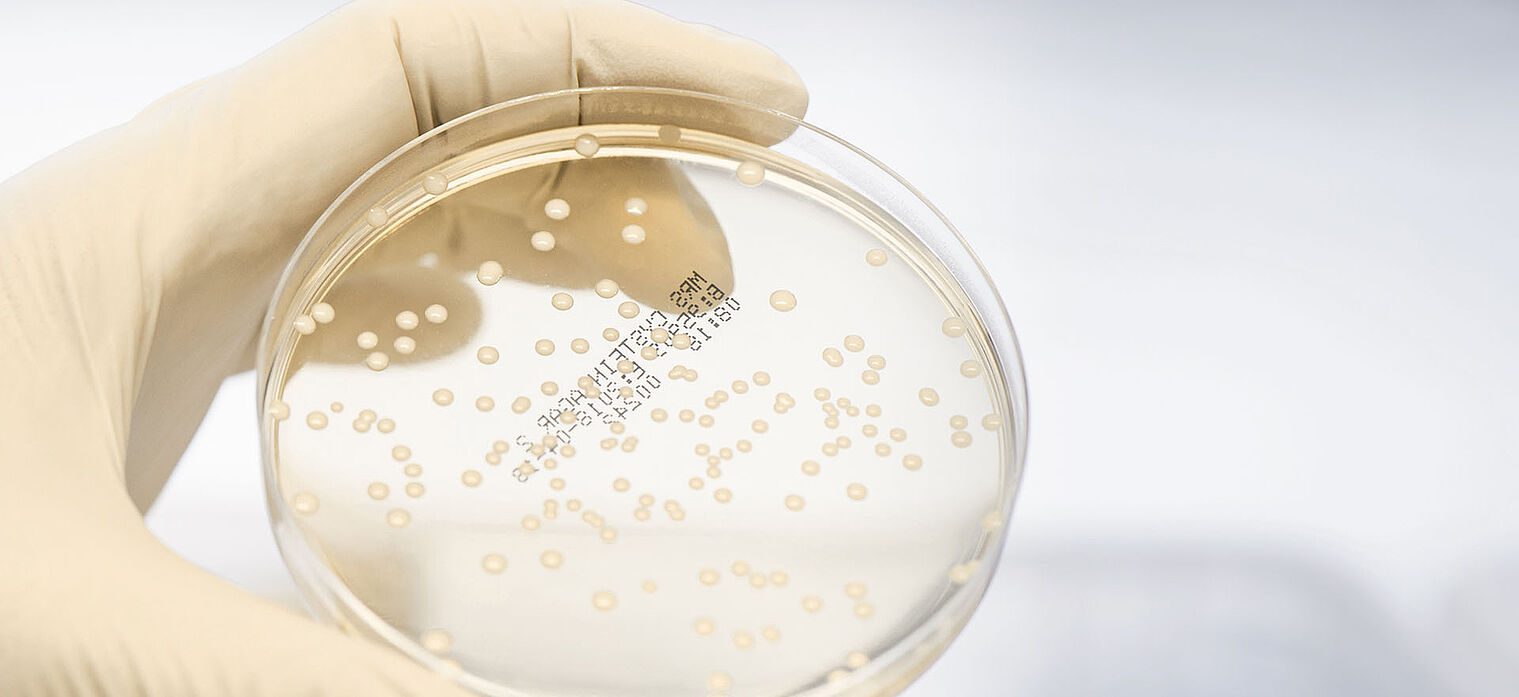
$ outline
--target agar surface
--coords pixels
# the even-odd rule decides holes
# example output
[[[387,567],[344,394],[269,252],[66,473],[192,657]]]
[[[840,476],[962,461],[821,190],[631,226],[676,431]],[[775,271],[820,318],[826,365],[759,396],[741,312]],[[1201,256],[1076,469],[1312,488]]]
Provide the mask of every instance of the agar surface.
[[[863,675],[950,592],[979,578],[982,541],[1001,529],[1002,428],[990,372],[975,347],[980,331],[882,235],[778,185],[786,175],[760,161],[736,156],[726,169],[679,165],[687,184],[645,168],[629,183],[604,176],[614,146],[587,132],[564,144],[573,157],[555,177],[523,176],[475,183],[428,175],[420,187],[441,202],[364,253],[326,295],[289,319],[294,366],[264,410],[279,433],[279,487],[303,530],[357,597],[429,652],[489,681],[609,685],[630,696],[782,695]],[[363,219],[376,229],[393,223],[384,206],[374,206]],[[329,426],[346,403],[356,410],[351,429]],[[579,178],[597,184],[587,189],[540,184]],[[657,142],[672,147],[682,135],[663,127]]]

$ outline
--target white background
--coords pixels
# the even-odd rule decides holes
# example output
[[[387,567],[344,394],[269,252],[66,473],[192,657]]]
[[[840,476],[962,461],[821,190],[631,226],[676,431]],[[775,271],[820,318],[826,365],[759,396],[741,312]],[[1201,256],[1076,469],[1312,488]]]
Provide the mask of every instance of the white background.
[[[1342,695],[1513,694],[1519,690],[1519,367],[1519,6],[1500,0],[1397,1],[919,2],[656,0],[650,6],[762,40],[797,66],[813,93],[809,120],[841,134],[896,168],[954,219],[996,278],[1024,345],[1033,405],[1032,453],[1005,561],[985,603],[960,640],[908,695]],[[133,113],[164,92],[243,61],[337,5],[334,0],[252,2],[57,0],[0,7],[0,65],[8,66],[0,104],[0,178]],[[230,379],[149,520],[173,548],[247,589],[297,604],[267,529],[257,462],[251,377]]]

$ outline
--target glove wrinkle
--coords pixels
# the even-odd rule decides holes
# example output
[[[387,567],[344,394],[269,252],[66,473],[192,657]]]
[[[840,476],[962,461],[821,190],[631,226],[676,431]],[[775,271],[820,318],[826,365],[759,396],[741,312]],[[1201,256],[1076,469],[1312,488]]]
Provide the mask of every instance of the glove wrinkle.
[[[406,59],[401,26],[397,18],[392,17],[390,21],[393,43],[398,64],[401,70],[401,77],[405,84],[406,90],[409,95],[415,119],[416,134],[420,135],[431,129],[425,125],[431,123],[437,118],[430,107],[431,101],[425,92],[419,92],[408,67],[408,63]]]

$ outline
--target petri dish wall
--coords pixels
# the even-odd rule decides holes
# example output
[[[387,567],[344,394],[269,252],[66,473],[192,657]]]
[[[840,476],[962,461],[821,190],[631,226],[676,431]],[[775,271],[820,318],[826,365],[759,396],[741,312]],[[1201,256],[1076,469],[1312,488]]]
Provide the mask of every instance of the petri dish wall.
[[[939,655],[969,617],[991,579],[1021,472],[1028,423],[1021,364],[1009,320],[986,274],[949,224],[908,185],[857,149],[784,114],[712,96],[647,88],[592,88],[539,95],[484,110],[430,132],[378,165],[340,198],[309,234],[278,287],[260,346],[262,437],[271,515],[282,554],[316,615],[388,644],[482,694],[528,697],[879,696],[898,693]]]

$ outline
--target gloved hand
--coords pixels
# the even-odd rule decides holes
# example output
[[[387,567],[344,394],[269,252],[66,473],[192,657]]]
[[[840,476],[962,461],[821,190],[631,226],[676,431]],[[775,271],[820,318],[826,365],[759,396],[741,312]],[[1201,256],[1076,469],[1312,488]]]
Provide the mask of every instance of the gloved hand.
[[[146,529],[142,520],[225,376],[249,368],[256,331],[276,278],[303,234],[341,190],[381,157],[433,126],[510,97],[577,86],[621,84],[679,87],[727,95],[801,115],[807,98],[795,73],[772,53],[751,42],[672,20],[629,3],[536,0],[362,0],[321,21],[241,68],[191,86],[157,103],[131,122],[71,147],[0,186],[0,544],[0,695],[341,695],[460,694],[464,692],[386,649],[347,636],[242,592],[169,553]]]

